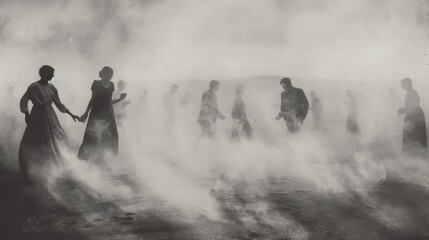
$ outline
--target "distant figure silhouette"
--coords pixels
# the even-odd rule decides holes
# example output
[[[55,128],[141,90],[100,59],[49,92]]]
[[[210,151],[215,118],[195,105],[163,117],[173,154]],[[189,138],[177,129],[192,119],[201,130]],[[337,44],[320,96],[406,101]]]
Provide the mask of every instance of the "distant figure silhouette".
[[[174,97],[177,92],[179,88],[178,85],[174,84],[172,84],[170,88],[167,92],[164,97],[164,106],[167,111],[173,115],[174,115],[175,105],[176,105],[176,101],[174,98]]]
[[[69,114],[75,121],[77,116],[71,113],[61,102],[56,88],[49,82],[54,76],[54,68],[45,64],[39,69],[40,80],[31,84],[21,99],[20,104],[21,112],[25,114],[25,121],[27,124],[21,143],[19,151],[19,161],[21,170],[25,178],[29,180],[33,170],[40,173],[40,168],[46,165],[53,164],[58,166],[62,166],[62,155],[61,148],[67,146],[67,137],[51,105],[53,102],[61,112]],[[33,106],[30,113],[28,109],[28,101],[32,102]]]
[[[322,117],[323,111],[323,107],[322,103],[318,97],[317,97],[315,92],[313,91],[311,91],[311,95],[312,101],[311,107],[313,120],[313,126],[315,130],[320,130],[324,128],[323,120]]]
[[[241,97],[244,90],[244,88],[242,85],[238,85],[236,88],[235,98],[232,112],[233,126],[232,134],[231,136],[233,140],[238,140],[243,137],[248,138],[252,137],[252,130],[250,125],[248,121],[245,109],[245,104]]]
[[[347,123],[346,127],[349,132],[353,134],[359,134],[360,132],[358,124],[358,103],[356,98],[351,90],[348,90],[347,93],[348,100],[345,102],[348,112]]]
[[[221,114],[218,109],[216,95],[215,93],[219,88],[220,85],[218,80],[211,80],[209,90],[203,93],[202,102],[198,123],[202,126],[202,135],[204,136],[211,137],[215,135],[215,124],[217,119],[220,118],[222,121],[226,118]]]
[[[148,90],[146,89],[145,88],[139,98],[139,101],[143,103],[144,102],[146,101],[148,93]]]
[[[418,94],[412,87],[412,80],[408,78],[401,80],[401,87],[406,91],[405,102],[405,107],[398,111],[399,114],[405,114],[403,130],[403,150],[404,154],[408,155],[417,156],[422,156],[426,155],[428,146],[427,142],[427,138],[425,118],[424,113],[420,106],[420,99]]]
[[[278,120],[282,118],[285,120],[288,129],[290,133],[295,133],[299,131],[303,122],[307,116],[309,105],[308,101],[302,89],[293,87],[289,78],[283,78],[280,83],[284,90],[281,94],[281,103],[280,112],[276,118]]]
[[[92,95],[85,112],[79,119],[80,121],[85,122],[88,117],[88,121],[83,140],[78,153],[78,158],[84,160],[94,159],[97,160],[104,157],[106,153],[112,153],[115,157],[118,152],[118,134],[116,122],[112,104],[118,103],[126,98],[126,93],[121,93],[119,99],[112,100],[112,95],[114,91],[114,84],[110,81],[113,75],[113,69],[106,66],[99,73],[101,80],[94,80],[91,87]]]
[[[126,109],[130,102],[129,100],[123,100],[125,101],[120,101],[115,104],[114,107],[114,114],[118,125],[121,126],[122,124],[123,119],[125,119],[127,114]],[[118,83],[118,90],[116,91],[114,91],[112,99],[116,100],[119,99],[120,99],[122,92],[123,94],[126,87],[126,82],[123,80],[119,80]]]
[[[180,102],[182,106],[186,106],[188,105],[190,100],[190,96],[189,92],[186,92],[186,90],[183,94],[181,100],[180,98]]]

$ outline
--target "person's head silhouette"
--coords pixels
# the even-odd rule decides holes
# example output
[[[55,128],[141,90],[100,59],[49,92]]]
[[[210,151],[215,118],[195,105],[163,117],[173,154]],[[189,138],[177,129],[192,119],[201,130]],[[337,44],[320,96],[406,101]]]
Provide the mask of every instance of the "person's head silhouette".
[[[54,76],[54,68],[48,65],[43,65],[39,70],[39,74],[42,80],[45,80],[50,81]]]
[[[401,82],[401,86],[404,90],[408,90],[412,89],[412,80],[409,78],[404,78],[406,79],[402,79]]]
[[[241,85],[237,85],[236,88],[236,93],[237,95],[241,95],[242,94],[244,90],[244,86],[240,84]]]
[[[218,80],[212,80],[210,83],[210,87],[209,87],[211,91],[216,91],[220,88],[219,87],[220,84]]]
[[[178,90],[179,86],[176,84],[172,84],[170,89],[171,93],[176,93]]]
[[[126,86],[126,82],[123,80],[119,80],[118,83],[118,90],[121,91],[125,90]]]
[[[113,76],[113,71],[114,73],[113,69],[107,66],[105,66],[99,73],[100,78],[102,78],[102,79],[110,81]]]
[[[288,77],[284,78],[280,81],[280,85],[286,90],[292,87],[292,86],[290,78],[286,78]]]

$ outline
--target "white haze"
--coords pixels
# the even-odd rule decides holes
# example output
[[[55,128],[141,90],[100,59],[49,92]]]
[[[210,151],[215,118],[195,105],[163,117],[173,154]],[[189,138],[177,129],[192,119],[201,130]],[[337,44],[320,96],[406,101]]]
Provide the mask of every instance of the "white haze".
[[[128,117],[120,131],[120,153],[118,160],[109,162],[109,170],[78,161],[75,157],[86,125],[74,122],[65,115],[58,114],[72,144],[67,160],[73,177],[82,183],[94,198],[115,202],[119,207],[139,211],[161,208],[171,215],[178,209],[184,221],[194,221],[201,216],[224,222],[221,208],[242,208],[245,213],[251,208],[264,213],[264,221],[269,224],[283,222],[290,230],[291,238],[307,238],[307,233],[291,219],[274,219],[268,203],[258,202],[253,206],[235,206],[218,199],[226,192],[234,191],[234,184],[244,185],[250,200],[268,192],[271,179],[291,179],[293,187],[284,184],[285,191],[303,188],[323,194],[346,194],[351,188],[370,200],[367,191],[378,182],[385,180],[387,172],[392,172],[394,176],[424,186],[429,180],[427,161],[401,159],[400,154],[402,122],[396,111],[402,104],[403,93],[398,82],[405,77],[412,78],[421,97],[423,110],[427,113],[429,99],[424,95],[429,89],[425,79],[428,74],[428,4],[423,1],[273,1],[242,0],[228,1],[65,1],[5,1],[0,1],[0,77],[2,85],[15,87],[12,95],[2,94],[1,112],[10,118],[1,125],[2,144],[8,146],[10,158],[3,162],[9,167],[17,169],[17,150],[24,128],[23,117],[18,110],[20,97],[31,82],[38,79],[37,72],[40,66],[48,64],[56,68],[54,81],[63,102],[76,114],[82,114],[90,97],[90,85],[104,65],[111,66],[115,71],[113,82],[125,79],[129,98]],[[231,111],[235,85],[240,82],[247,86],[243,97],[255,135],[254,140],[231,144],[229,140],[231,119],[218,123],[218,138],[212,141],[199,140],[200,129],[196,121],[202,93],[211,79],[221,80],[221,87],[218,92],[219,108],[228,117]],[[273,120],[279,109],[280,87],[278,83],[282,75],[291,77],[295,85],[304,89],[310,101],[309,92],[315,89],[324,104],[328,133],[313,133],[311,111],[299,136],[288,135],[284,122]],[[350,137],[345,130],[345,91],[353,88],[359,100],[362,138]],[[187,94],[190,100],[187,106],[177,105],[175,122],[169,123],[163,105],[163,97],[172,82],[179,84],[178,100]],[[54,183],[65,174],[56,172],[48,177],[49,187],[59,200],[65,200]],[[110,174],[123,174],[132,177],[132,184],[112,180]],[[142,103],[138,100],[144,89],[148,90],[147,102]],[[242,221],[253,222],[245,214]],[[391,87],[397,96],[389,97]],[[142,201],[133,202],[136,197]]]

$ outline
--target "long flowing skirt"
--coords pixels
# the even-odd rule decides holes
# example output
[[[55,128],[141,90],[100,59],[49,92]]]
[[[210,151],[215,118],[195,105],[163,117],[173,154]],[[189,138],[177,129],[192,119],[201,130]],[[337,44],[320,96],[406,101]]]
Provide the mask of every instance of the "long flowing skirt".
[[[27,125],[19,149],[19,160],[21,171],[27,179],[34,176],[32,175],[43,174],[44,167],[48,167],[50,165],[62,166],[62,158],[61,149],[67,145],[67,137],[62,127],[61,126],[53,108],[49,105],[44,105],[42,106],[34,106],[30,114],[30,121]]]
[[[102,110],[94,109],[92,110],[89,116],[87,125],[84,136],[83,141],[79,150],[78,158],[84,160],[89,160],[91,159],[97,161],[106,157],[116,157],[118,150],[118,132],[114,114],[112,108],[100,109]]]

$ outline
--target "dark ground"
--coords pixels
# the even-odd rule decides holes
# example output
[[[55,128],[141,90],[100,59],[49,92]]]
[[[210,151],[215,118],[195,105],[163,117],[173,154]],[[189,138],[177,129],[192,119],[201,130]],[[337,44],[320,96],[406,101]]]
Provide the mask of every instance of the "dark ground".
[[[77,210],[73,207],[59,205],[43,188],[36,185],[28,185],[21,181],[19,172],[2,169],[0,176],[0,239],[327,239],[399,239],[429,239],[429,191],[424,188],[390,180],[380,183],[369,192],[373,200],[367,200],[358,193],[323,195],[302,189],[285,192],[277,190],[276,185],[289,184],[283,181],[271,181],[272,190],[251,200],[239,188],[228,194],[218,193],[217,197],[220,202],[224,202],[224,215],[227,221],[213,221],[201,216],[193,222],[178,221],[157,211],[133,212],[124,212],[110,202],[94,201]],[[268,203],[271,208],[266,212],[259,212],[250,207],[255,201]],[[80,201],[88,200],[69,186],[70,198],[80,195]],[[250,221],[243,221],[243,215],[252,217]],[[237,209],[231,206],[242,206]]]

